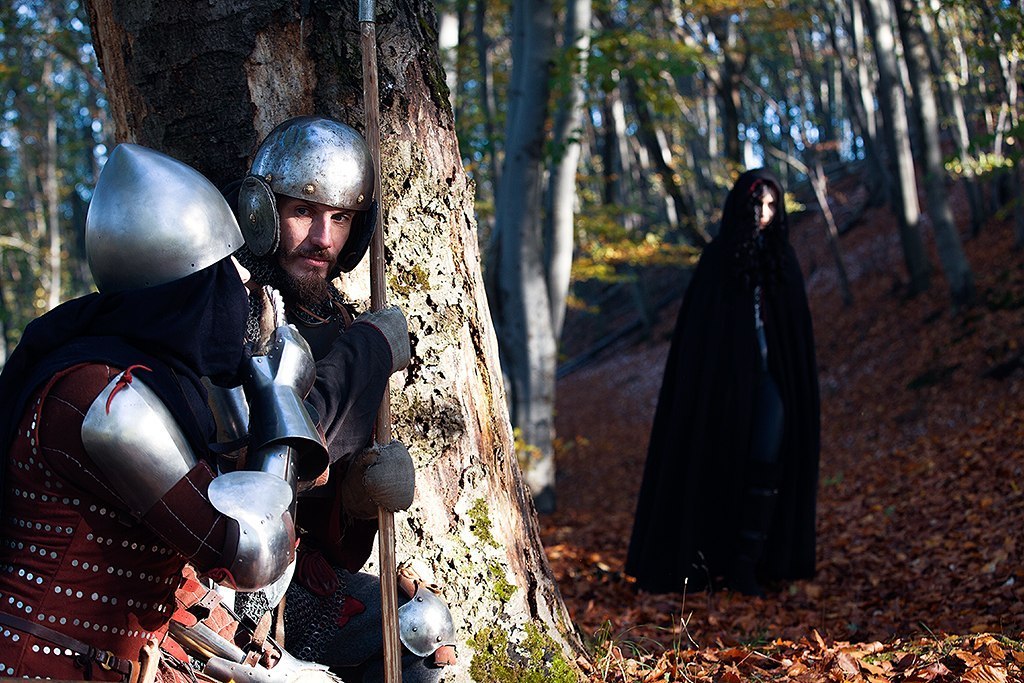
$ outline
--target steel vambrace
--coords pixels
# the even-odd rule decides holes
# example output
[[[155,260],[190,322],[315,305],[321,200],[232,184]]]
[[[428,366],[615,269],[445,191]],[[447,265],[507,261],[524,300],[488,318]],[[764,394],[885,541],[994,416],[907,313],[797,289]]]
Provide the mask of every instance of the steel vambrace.
[[[268,355],[250,357],[243,385],[250,409],[249,428],[249,448],[246,469],[275,473],[290,482],[315,480],[329,464],[327,450],[304,401],[315,380],[316,365],[307,342],[291,325],[282,325],[275,330]]]

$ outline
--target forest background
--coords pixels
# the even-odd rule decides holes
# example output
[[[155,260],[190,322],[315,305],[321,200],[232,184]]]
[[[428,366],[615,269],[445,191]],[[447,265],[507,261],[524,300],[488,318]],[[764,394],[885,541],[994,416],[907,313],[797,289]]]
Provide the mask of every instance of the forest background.
[[[464,166],[476,185],[476,215],[488,294],[521,464],[541,511],[555,510],[554,411],[557,372],[572,366],[559,352],[568,305],[601,313],[601,291],[634,294],[641,325],[654,313],[643,294],[651,267],[688,268],[714,231],[719,205],[735,173],[744,166],[772,165],[806,210],[817,214],[844,306],[855,301],[839,237],[857,223],[859,215],[833,216],[830,178],[856,173],[866,188],[863,210],[881,206],[891,212],[903,259],[892,267],[895,285],[909,298],[940,287],[951,313],[976,302],[975,277],[962,245],[994,218],[1010,220],[1018,246],[1024,242],[1024,208],[1022,204],[1020,61],[1024,33],[1021,2],[874,0],[855,2],[688,2],[609,4],[584,1],[566,3],[438,3],[431,23],[445,67]],[[0,7],[4,115],[0,127],[0,343],[5,358],[28,319],[92,288],[84,256],[83,225],[91,188],[113,142],[110,115],[83,5],[73,1],[25,0]],[[955,214],[948,201],[954,182],[966,199]]]

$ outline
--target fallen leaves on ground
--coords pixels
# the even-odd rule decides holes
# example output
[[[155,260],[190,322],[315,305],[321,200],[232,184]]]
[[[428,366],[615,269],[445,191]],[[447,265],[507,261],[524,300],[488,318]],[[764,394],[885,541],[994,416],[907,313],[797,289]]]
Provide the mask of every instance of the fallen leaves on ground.
[[[726,592],[654,595],[638,591],[623,567],[657,394],[677,304],[664,311],[650,340],[616,345],[595,361],[559,381],[556,423],[558,438],[558,511],[540,519],[545,547],[567,606],[594,656],[594,681],[806,681],[991,682],[1024,680],[1024,572],[1020,531],[1024,523],[1024,407],[1024,253],[1015,249],[1011,221],[993,220],[963,246],[977,282],[977,305],[954,313],[937,264],[927,293],[906,297],[898,231],[889,211],[875,208],[840,240],[855,304],[842,306],[836,271],[817,216],[796,220],[791,236],[805,271],[815,328],[822,401],[822,446],[818,512],[818,572],[813,580],[774,585],[765,599]],[[864,200],[861,188],[849,183],[834,194],[851,205]],[[955,209],[966,224],[966,213],[958,194]],[[935,252],[930,231],[924,230],[929,249]]]

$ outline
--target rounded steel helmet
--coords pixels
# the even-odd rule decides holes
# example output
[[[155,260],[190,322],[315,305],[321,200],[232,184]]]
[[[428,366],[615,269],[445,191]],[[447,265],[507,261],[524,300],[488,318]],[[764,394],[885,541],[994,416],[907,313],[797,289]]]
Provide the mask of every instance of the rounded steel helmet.
[[[334,274],[353,270],[366,252],[376,224],[375,171],[372,157],[364,140],[354,129],[340,122],[323,117],[299,116],[281,123],[268,134],[256,152],[249,175],[242,181],[238,197],[238,212],[247,247],[257,257],[276,252],[280,237],[280,225],[274,195],[278,194],[358,212],[348,239],[340,252]]]
[[[216,187],[195,169],[164,154],[137,144],[123,143],[115,148],[101,171],[87,214],[85,237],[87,259],[95,282],[100,291],[109,292],[153,286],[173,281],[203,269],[230,255],[243,245],[243,238],[233,212]]]

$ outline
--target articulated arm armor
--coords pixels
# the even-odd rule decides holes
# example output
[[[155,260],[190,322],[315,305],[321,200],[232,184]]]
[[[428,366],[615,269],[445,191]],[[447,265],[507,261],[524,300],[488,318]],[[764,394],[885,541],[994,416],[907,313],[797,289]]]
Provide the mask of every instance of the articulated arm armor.
[[[237,588],[249,590],[262,588],[278,579],[295,557],[294,505],[296,487],[315,479],[328,465],[327,451],[303,400],[315,380],[315,364],[307,343],[292,327],[283,324],[274,331],[268,353],[249,358],[243,382],[244,395],[248,405],[248,449],[244,468],[218,476],[209,486],[209,497],[215,508],[239,523],[239,541],[236,562],[230,569]]]
[[[173,416],[156,393],[139,378],[122,373],[108,384],[89,408],[82,424],[82,441],[86,451],[136,518],[141,518],[196,466],[198,460]],[[214,479],[207,491],[212,506],[235,522],[237,541],[226,548],[223,557],[237,587],[250,590],[264,587],[282,575],[293,560],[296,535],[291,508],[294,498],[293,486],[283,478],[261,471],[238,471]]]

